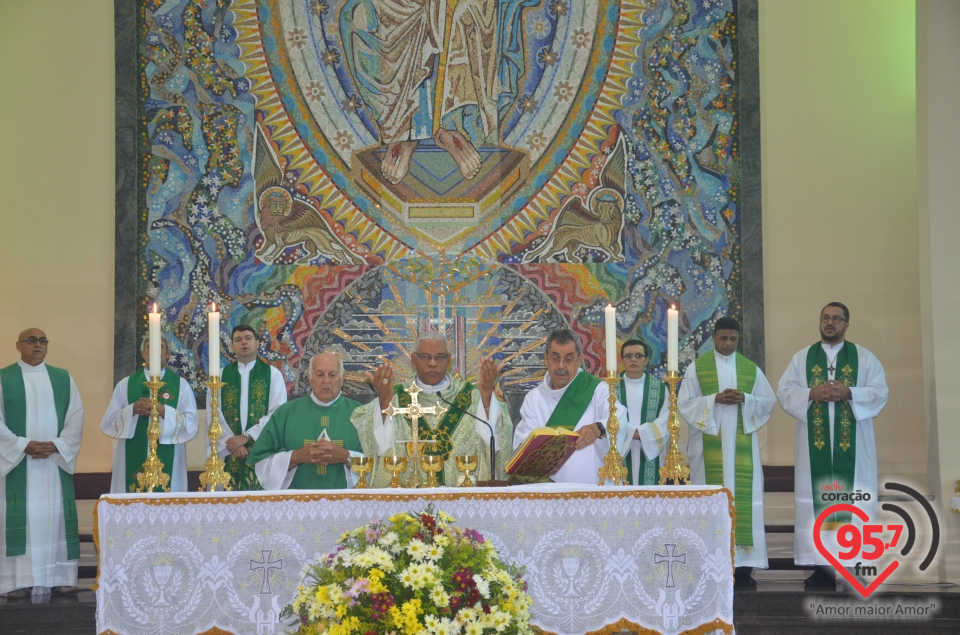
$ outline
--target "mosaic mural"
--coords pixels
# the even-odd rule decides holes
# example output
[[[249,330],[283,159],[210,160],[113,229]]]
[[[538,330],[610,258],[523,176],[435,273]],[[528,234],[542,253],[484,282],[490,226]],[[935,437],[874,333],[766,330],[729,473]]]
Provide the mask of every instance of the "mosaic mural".
[[[245,322],[260,330],[262,356],[282,369],[291,390],[305,392],[305,360],[326,347],[346,353],[351,392],[364,392],[361,372],[406,354],[422,329],[445,329],[457,349],[457,371],[472,377],[483,354],[505,362],[503,385],[508,392],[528,390],[542,376],[541,343],[552,329],[568,325],[583,337],[588,371],[601,365],[603,306],[617,305],[620,338],[639,337],[653,345],[652,369],[663,373],[667,308],[675,304],[681,312],[681,364],[705,345],[714,318],[741,313],[736,4],[724,0],[140,0],[140,74],[139,293],[143,306],[158,301],[174,341],[174,366],[197,387],[205,380],[208,305],[215,301],[223,310],[223,351],[233,326]]]

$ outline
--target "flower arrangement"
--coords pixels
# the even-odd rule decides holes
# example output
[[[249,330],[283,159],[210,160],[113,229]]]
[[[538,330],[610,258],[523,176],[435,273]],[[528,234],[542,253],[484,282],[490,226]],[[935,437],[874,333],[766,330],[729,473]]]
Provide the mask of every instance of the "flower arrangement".
[[[298,619],[296,635],[447,635],[532,634],[529,611],[532,602],[520,569],[501,560],[492,544],[477,531],[452,527],[453,517],[428,508],[420,514],[404,513],[393,515],[386,524],[378,520],[342,535],[334,552],[305,568],[305,584],[298,587],[294,601],[283,610],[283,619]]]

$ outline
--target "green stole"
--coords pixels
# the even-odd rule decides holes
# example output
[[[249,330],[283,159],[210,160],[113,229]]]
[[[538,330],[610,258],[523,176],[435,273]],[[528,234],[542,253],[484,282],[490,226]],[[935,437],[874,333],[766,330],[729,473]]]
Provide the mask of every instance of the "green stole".
[[[26,554],[27,496],[27,465],[28,457],[24,457],[6,476],[5,490],[6,496],[6,557],[14,557]],[[22,369],[15,363],[0,370],[0,385],[2,385],[5,422],[12,433],[20,437],[26,437],[26,396]],[[78,560],[80,555],[78,524],[73,476],[60,467],[59,472],[60,477],[68,560]],[[47,372],[53,392],[58,425],[58,436],[62,433],[70,401],[70,377],[66,370],[47,365]]]
[[[424,454],[442,456],[445,464],[450,460],[450,456],[454,449],[451,438],[457,427],[464,416],[464,411],[468,411],[472,404],[472,393],[475,388],[470,382],[464,382],[460,391],[451,401],[457,408],[442,404],[447,409],[438,422],[436,428],[432,428],[428,425],[418,426],[418,436],[421,441],[428,441],[433,440],[437,443],[425,445]],[[408,408],[411,403],[411,397],[402,384],[396,384],[393,391],[397,397],[399,407]],[[436,474],[440,484],[444,484],[444,474],[442,470]],[[412,422],[409,416],[403,415],[411,427]]]
[[[856,421],[850,405],[847,401],[833,403],[835,428],[832,445],[827,439],[829,432],[829,416],[825,407],[829,403],[813,401],[809,406],[807,416],[808,446],[815,518],[831,503],[818,496],[822,485],[840,483],[844,492],[853,492],[856,452]],[[848,388],[856,386],[858,379],[858,350],[852,342],[845,342],[835,358],[836,380]],[[806,361],[806,372],[808,387],[813,388],[827,382],[828,359],[819,341],[808,349]],[[828,522],[849,523],[852,515],[846,511],[832,515]]]
[[[309,395],[286,403],[275,410],[249,453],[247,463],[252,465],[281,452],[296,450],[314,442],[325,432],[332,443],[353,451],[362,452],[358,432],[351,422],[351,414],[361,404],[341,395],[329,406],[319,406]],[[321,466],[302,464],[297,467],[289,489],[343,489],[347,487],[346,475],[341,465]]]
[[[567,387],[557,404],[547,422],[545,427],[558,427],[567,429],[572,431],[576,426],[592,400],[597,386],[601,383],[600,379],[587,372],[579,372]]]
[[[128,491],[135,492],[138,487],[137,475],[141,470],[149,452],[149,442],[147,434],[150,418],[146,416],[137,416],[132,423],[136,428],[133,437],[125,440],[125,484]],[[166,385],[159,390],[158,403],[176,408],[179,400],[180,378],[172,369],[165,368],[161,379]],[[147,380],[144,368],[128,378],[127,403],[132,404],[142,398],[150,398],[150,391],[144,384]],[[157,454],[163,465],[163,471],[172,477],[172,471],[175,453],[175,444],[166,444],[158,443]]]
[[[250,372],[247,401],[248,412],[246,429],[240,419],[241,376],[237,362],[229,364],[223,369],[221,381],[226,384],[222,390],[222,412],[227,424],[234,435],[243,435],[245,430],[256,425],[268,413],[271,376],[270,366],[257,357]],[[225,458],[225,471],[231,475],[233,491],[258,491],[262,489],[252,463],[248,465],[246,459],[238,459],[231,454]],[[253,438],[244,445],[249,450],[253,445]]]
[[[737,514],[735,545],[753,546],[752,521],[752,502],[754,469],[752,438],[743,431],[743,405],[737,404],[737,426],[735,452],[734,502]],[[706,483],[712,485],[723,485],[723,457],[721,433],[716,436],[703,435],[703,454],[705,467]],[[695,362],[697,377],[703,396],[720,393],[715,354],[711,352],[697,358]],[[736,354],[735,363],[737,378],[737,390],[750,395],[756,379],[757,368],[754,363],[740,354]],[[746,502],[741,506],[736,506],[737,501]]]
[[[640,426],[656,419],[662,406],[667,386],[647,372],[641,399]],[[649,461],[641,450],[639,457],[640,462],[639,471],[640,482],[632,485],[654,485],[659,484],[659,457]],[[626,386],[625,381],[621,379],[616,388],[616,395],[619,402],[627,409]],[[632,480],[633,470],[633,453],[630,452],[623,463],[627,468],[628,478]],[[631,443],[632,439],[627,439],[627,445]],[[651,386],[656,386],[655,390],[651,390]]]

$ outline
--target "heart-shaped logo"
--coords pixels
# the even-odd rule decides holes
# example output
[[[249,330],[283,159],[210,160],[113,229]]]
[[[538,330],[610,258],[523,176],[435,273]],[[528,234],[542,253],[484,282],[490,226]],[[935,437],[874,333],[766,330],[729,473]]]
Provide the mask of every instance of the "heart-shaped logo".
[[[890,574],[897,569],[900,563],[896,561],[891,562],[875,579],[870,585],[866,587],[840,563],[836,557],[827,550],[822,541],[821,534],[822,524],[833,514],[839,512],[849,512],[855,515],[865,522],[869,522],[869,516],[861,509],[849,504],[836,504],[825,509],[817,518],[813,531],[814,542],[818,550],[847,581],[865,598],[869,597]]]

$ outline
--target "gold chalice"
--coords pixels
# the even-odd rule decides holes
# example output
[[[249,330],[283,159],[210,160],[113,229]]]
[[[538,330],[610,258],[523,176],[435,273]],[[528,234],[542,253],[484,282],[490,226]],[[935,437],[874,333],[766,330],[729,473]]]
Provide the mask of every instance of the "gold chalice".
[[[385,456],[383,460],[385,469],[391,474],[391,479],[389,485],[390,488],[400,488],[401,484],[400,475],[407,469],[407,458],[399,456]]]
[[[362,457],[351,457],[350,462],[351,470],[359,475],[359,480],[354,489],[365,489],[369,487],[366,478],[366,473],[371,471],[373,468],[373,458],[364,456]]]
[[[430,455],[421,456],[421,467],[428,475],[428,479],[426,487],[439,487],[439,482],[436,475],[443,470],[444,462],[442,456]]]
[[[455,460],[457,469],[464,473],[464,479],[460,486],[465,487],[472,487],[476,484],[470,479],[470,472],[476,470],[478,466],[478,455],[458,455]]]

